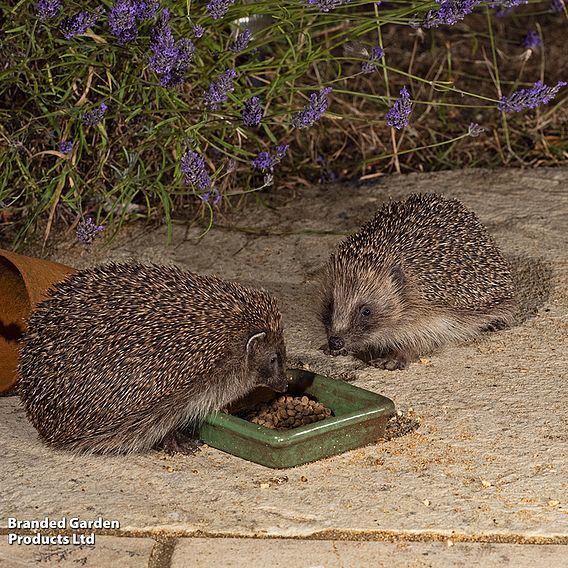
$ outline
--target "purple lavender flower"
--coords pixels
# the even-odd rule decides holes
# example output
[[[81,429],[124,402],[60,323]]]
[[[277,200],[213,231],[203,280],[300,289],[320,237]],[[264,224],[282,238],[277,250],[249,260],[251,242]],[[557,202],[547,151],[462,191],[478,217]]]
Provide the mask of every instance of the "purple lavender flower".
[[[99,123],[102,119],[108,108],[106,104],[102,102],[99,107],[91,111],[88,111],[83,114],[83,123],[87,126],[93,126]]]
[[[503,96],[498,104],[498,108],[504,112],[508,113],[513,112],[519,112],[524,109],[529,108],[535,108],[540,105],[547,104],[556,96],[561,87],[565,86],[567,83],[563,81],[559,81],[554,87],[550,87],[544,84],[540,81],[536,81],[531,88],[521,89],[517,90],[509,96]]]
[[[334,171],[329,169],[326,169],[322,171],[318,180],[318,183],[322,184],[322,185],[335,183],[337,181],[338,177],[337,175]]]
[[[200,25],[196,24],[198,25],[193,26],[193,33],[196,39],[200,39],[205,33],[205,28],[204,28]]]
[[[251,161],[251,164],[253,168],[264,173],[273,172],[275,166],[280,163],[288,151],[289,145],[285,144],[277,146],[275,154],[271,155],[269,152],[263,151],[258,154],[257,158]]]
[[[542,41],[539,35],[534,31],[529,31],[523,39],[522,44],[526,49],[530,49],[535,50],[542,46]]]
[[[91,12],[84,10],[70,17],[65,18],[60,22],[60,27],[66,39],[70,39],[78,35],[82,35],[90,28],[94,26],[99,17],[104,13],[104,9],[98,8]]]
[[[496,15],[499,17],[501,17],[508,13],[514,8],[522,4],[528,4],[528,0],[493,0],[488,3],[491,8],[500,8]]]
[[[61,8],[61,0],[38,0],[36,6],[36,10],[38,18],[43,21],[54,17],[60,12]]]
[[[237,36],[233,43],[229,46],[229,50],[236,53],[243,51],[248,45],[252,37],[252,33],[250,29],[245,29]]]
[[[102,226],[97,226],[94,222],[92,218],[88,218],[86,222],[84,221],[80,222],[77,227],[76,231],[76,235],[78,242],[84,246],[89,247],[99,235],[99,233],[105,228]]]
[[[235,69],[229,68],[218,77],[217,81],[212,81],[210,85],[209,90],[205,95],[205,104],[211,108],[211,110],[217,110],[220,104],[228,100],[228,93],[234,91],[233,81],[237,75]]]
[[[276,147],[276,155],[275,157],[277,161],[276,163],[278,163],[284,158],[287,153],[289,148],[289,144],[283,144]]]
[[[478,124],[473,122],[469,124],[468,131],[468,135],[472,137],[477,137],[484,132],[485,132],[486,129]]]
[[[63,140],[59,142],[58,147],[59,152],[63,154],[67,154],[71,152],[73,147],[73,142],[68,140]]]
[[[218,190],[214,188],[212,190],[203,194],[203,201],[208,203],[210,199],[213,198],[213,205],[216,206],[220,202],[222,197]]]
[[[553,13],[562,13],[566,4],[565,5],[565,0],[551,0],[550,8]]]
[[[292,126],[296,128],[303,128],[311,126],[320,119],[322,115],[328,107],[329,103],[327,96],[333,89],[330,87],[324,87],[317,93],[312,93],[310,96],[310,102],[304,108],[304,109],[294,114],[292,118]]]
[[[370,74],[377,70],[378,66],[378,61],[383,57],[384,53],[383,49],[378,45],[372,48],[368,61],[363,62],[361,68],[361,72],[365,74]]]
[[[182,83],[189,67],[195,49],[193,44],[188,38],[183,38],[175,42],[169,21],[169,9],[164,9],[161,14],[161,18],[152,29],[151,43],[150,46],[152,53],[149,60],[150,67],[160,78],[160,85],[165,86],[176,86]]]
[[[254,127],[259,125],[263,117],[264,112],[260,103],[260,99],[254,95],[245,101],[243,110],[242,114],[243,118],[243,124],[246,126]]]
[[[207,5],[207,10],[213,19],[219,19],[224,17],[228,10],[231,4],[233,4],[235,0],[211,0]]]
[[[441,25],[453,25],[464,19],[464,17],[472,12],[475,7],[481,3],[481,0],[438,0],[440,5],[439,9],[428,11],[421,24],[422,27],[427,29],[439,27]]]
[[[142,22],[154,18],[158,10],[160,5],[158,0],[139,0],[138,2],[137,19]]]
[[[320,176],[318,182],[321,184],[325,184],[334,183],[338,178],[337,174],[330,168],[327,160],[323,155],[318,155],[316,159],[317,164],[321,167],[321,171]]]
[[[180,165],[182,171],[184,175],[185,182],[202,190],[210,189],[211,183],[211,179],[204,160],[197,152],[188,149],[181,158]]]
[[[255,159],[251,161],[251,165],[252,165],[254,169],[261,171],[267,171],[272,169],[272,159],[270,153],[266,151],[261,151]]]
[[[146,2],[143,0],[116,0],[109,14],[108,19],[109,26],[113,35],[117,36],[121,44],[127,43],[136,39],[138,35],[137,22],[147,20],[154,17],[159,6],[158,1]]]
[[[316,5],[321,12],[329,12],[333,10],[341,5],[346,3],[351,0],[307,0],[307,5]]]
[[[112,7],[108,17],[108,23],[112,33],[119,38],[119,43],[124,44],[134,40],[138,35],[138,31],[136,23],[138,10],[138,5],[136,1],[132,0],[117,0]]]
[[[410,96],[405,85],[400,91],[401,98],[396,101],[386,114],[386,121],[388,126],[393,127],[399,130],[408,125],[408,120],[412,109],[411,107]]]

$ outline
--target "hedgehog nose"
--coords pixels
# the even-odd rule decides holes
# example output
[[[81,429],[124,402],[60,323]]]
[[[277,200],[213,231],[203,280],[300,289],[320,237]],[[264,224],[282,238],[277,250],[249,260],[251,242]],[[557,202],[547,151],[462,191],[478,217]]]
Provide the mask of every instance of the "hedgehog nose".
[[[340,337],[336,336],[332,336],[328,338],[328,343],[331,350],[337,351],[343,348],[345,344],[344,340]]]

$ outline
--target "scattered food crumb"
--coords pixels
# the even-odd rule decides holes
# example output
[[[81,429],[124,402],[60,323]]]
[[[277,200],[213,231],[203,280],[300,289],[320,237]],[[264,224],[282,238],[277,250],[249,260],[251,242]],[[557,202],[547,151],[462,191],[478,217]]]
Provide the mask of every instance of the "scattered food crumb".
[[[261,489],[265,489],[275,485],[280,485],[289,481],[287,476],[275,476],[265,480],[258,480],[254,481],[254,485]]]
[[[560,502],[557,500],[549,500],[548,502],[548,506],[552,507],[556,507],[558,506]]]
[[[426,507],[430,506],[431,502],[430,500],[426,499],[424,501],[423,499],[423,503]]]
[[[309,479],[305,476],[301,476],[300,479],[300,481],[305,482],[309,481],[307,480]]]
[[[395,415],[391,417],[387,423],[384,440],[387,441],[403,436],[412,432],[419,428],[421,421],[420,417],[415,414],[414,409],[410,408],[406,411],[397,411]]]
[[[426,357],[420,357],[419,359],[419,363],[426,366],[431,366],[432,364],[432,360]]]
[[[489,487],[493,484],[490,481],[483,479],[481,481],[482,486],[485,487]]]

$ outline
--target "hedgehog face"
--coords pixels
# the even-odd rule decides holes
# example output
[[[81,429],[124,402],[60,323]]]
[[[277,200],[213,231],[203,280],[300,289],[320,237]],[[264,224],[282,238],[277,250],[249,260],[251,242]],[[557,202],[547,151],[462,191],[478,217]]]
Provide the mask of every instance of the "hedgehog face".
[[[288,384],[288,380],[285,373],[286,367],[286,354],[285,345],[281,334],[276,335],[272,333],[267,334],[263,332],[254,335],[250,338],[247,344],[247,372],[250,383],[250,389],[260,386],[265,386],[277,391],[282,392],[286,390]]]
[[[345,278],[343,274],[336,274],[334,278],[327,282],[321,314],[321,318],[326,331],[330,353],[334,355],[343,355],[362,351],[370,347],[379,345],[400,320],[402,315],[402,287],[404,280],[401,270],[397,267],[386,272],[365,271],[364,276]]]

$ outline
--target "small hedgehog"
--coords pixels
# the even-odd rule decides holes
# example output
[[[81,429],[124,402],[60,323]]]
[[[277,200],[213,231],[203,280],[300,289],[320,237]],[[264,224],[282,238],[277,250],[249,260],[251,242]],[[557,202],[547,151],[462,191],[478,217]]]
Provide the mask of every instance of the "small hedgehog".
[[[512,280],[506,263],[496,245],[475,215],[456,199],[447,199],[436,194],[413,194],[406,201],[387,203],[370,221],[340,244],[322,271],[321,319],[327,332],[329,352],[334,355],[351,353],[371,356],[371,364],[391,370],[405,368],[409,362],[449,342],[471,338],[485,330],[503,327],[511,323],[515,305]]]
[[[127,453],[147,450],[161,444],[169,451],[190,452],[197,442],[182,432],[197,425],[209,412],[219,410],[261,384],[282,392],[286,389],[285,360],[286,356],[280,314],[274,300],[264,291],[248,288],[211,276],[201,276],[170,266],[112,263],[77,272],[56,286],[31,315],[21,351],[19,393],[28,417],[46,444],[78,452],[107,453]]]

